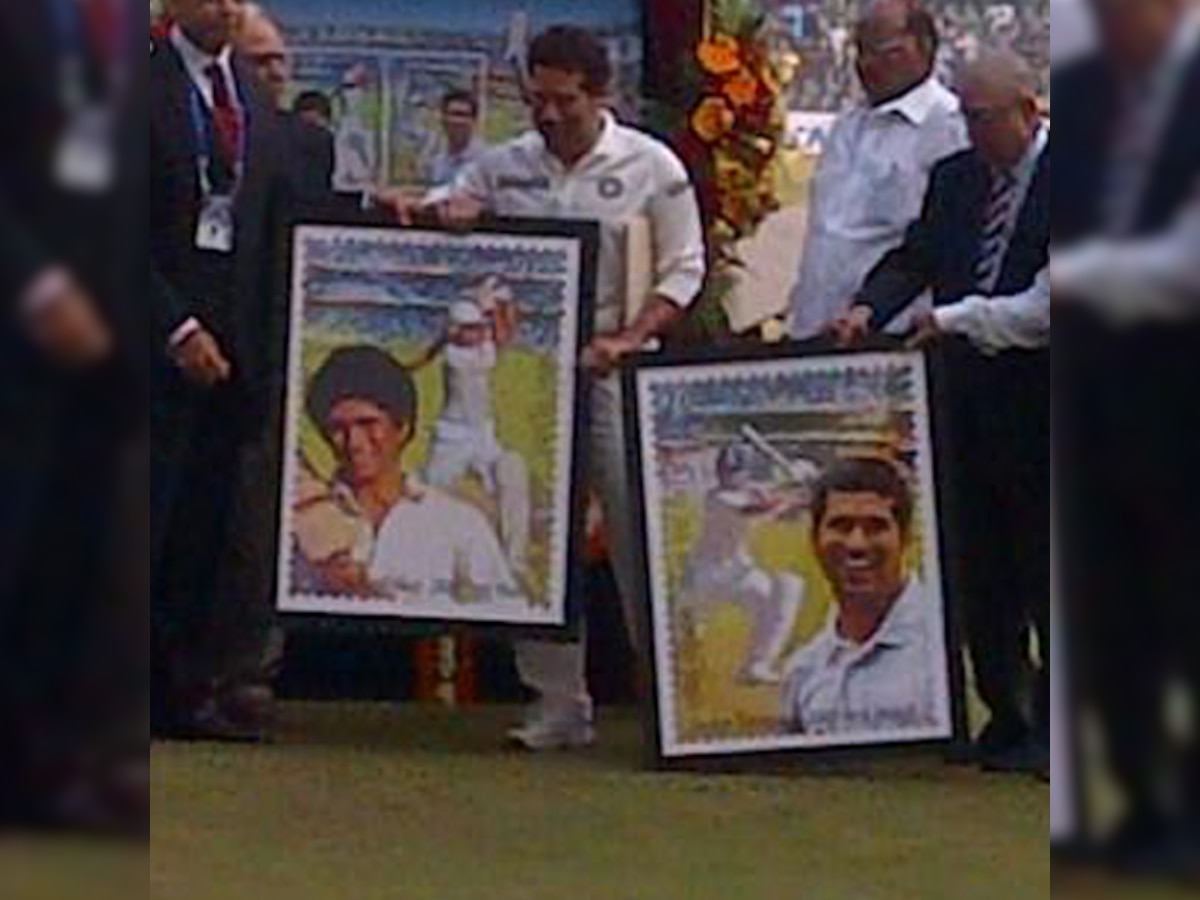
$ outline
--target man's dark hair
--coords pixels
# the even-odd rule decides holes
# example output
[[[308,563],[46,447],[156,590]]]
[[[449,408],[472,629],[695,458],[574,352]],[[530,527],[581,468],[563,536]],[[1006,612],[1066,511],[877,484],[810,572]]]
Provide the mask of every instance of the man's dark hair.
[[[894,514],[902,533],[906,535],[910,533],[914,514],[914,502],[911,490],[904,476],[896,465],[881,459],[871,458],[855,458],[838,462],[825,471],[816,484],[812,504],[812,517],[814,529],[819,529],[824,522],[831,495],[847,493],[854,494],[870,493],[882,497],[891,502]]]
[[[611,86],[614,75],[612,63],[606,46],[589,30],[573,26],[555,26],[537,36],[532,42],[529,50],[528,69],[531,74],[539,67],[583,75],[583,87],[589,94],[599,95],[606,93]]]
[[[302,93],[296,98],[293,104],[293,112],[297,114],[312,112],[327,120],[331,120],[333,116],[333,110],[332,103],[328,96],[320,91],[310,90]]]
[[[409,371],[386,352],[374,347],[358,346],[336,349],[312,378],[308,391],[307,410],[311,419],[327,437],[328,422],[333,409],[345,400],[363,400],[378,406],[398,425],[415,426],[418,412],[418,397],[415,383]]]
[[[479,112],[479,101],[477,96],[468,90],[460,89],[453,89],[446,92],[443,96],[441,102],[441,111],[446,111],[453,105],[463,105],[469,108],[472,118],[478,118]]]

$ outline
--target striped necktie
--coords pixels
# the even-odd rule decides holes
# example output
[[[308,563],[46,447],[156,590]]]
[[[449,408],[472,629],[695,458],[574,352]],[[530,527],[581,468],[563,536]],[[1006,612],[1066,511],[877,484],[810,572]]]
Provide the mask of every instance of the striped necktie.
[[[995,291],[1001,274],[1009,246],[1009,230],[1017,198],[1018,178],[1011,172],[996,172],[989,197],[982,235],[980,254],[974,271],[977,288],[985,295],[989,295]]]

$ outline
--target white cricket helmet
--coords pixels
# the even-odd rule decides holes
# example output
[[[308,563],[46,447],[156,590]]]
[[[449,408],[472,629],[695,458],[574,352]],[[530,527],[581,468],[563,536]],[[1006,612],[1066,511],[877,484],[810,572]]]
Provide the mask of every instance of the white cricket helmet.
[[[460,301],[452,304],[449,311],[451,324],[458,327],[483,326],[486,322],[483,312],[476,303],[465,301]]]

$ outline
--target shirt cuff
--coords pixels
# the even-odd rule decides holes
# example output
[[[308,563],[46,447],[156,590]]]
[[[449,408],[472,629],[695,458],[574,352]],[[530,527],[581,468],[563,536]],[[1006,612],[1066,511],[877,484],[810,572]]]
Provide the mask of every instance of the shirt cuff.
[[[19,310],[25,317],[34,317],[60,301],[70,288],[72,283],[71,275],[63,268],[54,267],[43,271],[34,277],[33,281],[21,296]]]
[[[173,350],[179,348],[202,329],[203,327],[199,320],[194,317],[190,317],[184,323],[174,330],[170,336],[168,344],[169,348]]]
[[[986,302],[982,297],[968,297],[954,303],[936,308],[933,313],[937,326],[941,331],[951,335],[968,336],[971,330],[970,325],[973,318],[976,314],[980,304]]]
[[[703,288],[703,276],[698,277],[688,273],[681,273],[667,278],[661,283],[655,286],[653,295],[670,301],[682,309],[688,309],[698,300]]]

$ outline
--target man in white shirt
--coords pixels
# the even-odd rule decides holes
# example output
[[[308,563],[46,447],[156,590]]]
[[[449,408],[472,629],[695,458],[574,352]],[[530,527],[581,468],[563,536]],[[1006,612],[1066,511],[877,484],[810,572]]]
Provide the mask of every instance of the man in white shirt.
[[[857,26],[858,70],[868,101],[838,121],[815,176],[810,203],[809,231],[800,276],[791,299],[790,333],[797,340],[819,335],[831,321],[844,313],[867,275],[890,250],[902,244],[907,226],[919,216],[933,166],[967,146],[967,134],[956,97],[933,75],[938,46],[937,27],[931,15],[912,0],[875,0]]]
[[[855,458],[837,465],[824,475],[816,489],[813,510],[813,537],[817,555],[837,599],[828,626],[788,663],[783,716],[791,729],[810,737],[930,738],[949,737],[951,730],[946,648],[938,636],[937,609],[906,562],[912,543],[913,497],[901,473],[887,461]]]
[[[558,26],[537,37],[530,46],[527,95],[536,129],[490,152],[463,172],[451,187],[429,196],[422,212],[448,225],[469,229],[485,211],[502,216],[599,221],[601,228],[595,337],[581,363],[593,375],[591,455],[594,477],[610,527],[613,561],[630,627],[635,619],[634,554],[620,384],[614,373],[625,358],[636,353],[676,323],[699,294],[706,273],[704,235],[697,201],[685,166],[669,148],[643,133],[621,125],[608,109],[613,68],[605,46],[586,30]],[[525,726],[511,735],[520,745],[532,749],[579,746],[592,742],[593,705],[586,682],[584,645],[524,643],[517,646],[518,667],[525,683],[542,697]],[[626,314],[631,299],[626,296],[625,233],[630,222],[643,217],[649,220],[656,255],[654,294],[631,322]]]
[[[448,93],[442,98],[440,110],[442,130],[422,155],[422,168],[429,186],[438,187],[450,185],[462,170],[486,152],[486,145],[479,135],[479,102],[477,97],[468,91],[456,90]]]

